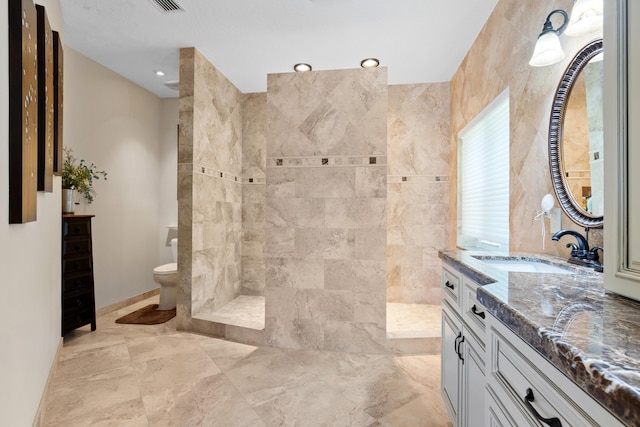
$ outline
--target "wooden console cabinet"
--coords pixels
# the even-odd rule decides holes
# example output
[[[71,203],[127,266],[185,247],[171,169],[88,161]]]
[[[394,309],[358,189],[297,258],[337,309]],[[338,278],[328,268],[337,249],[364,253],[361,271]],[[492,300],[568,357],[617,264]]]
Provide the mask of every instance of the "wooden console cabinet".
[[[91,220],[95,215],[63,215],[62,220],[62,286],[61,305],[62,309],[61,324],[61,332],[62,336],[72,330],[90,323],[92,332],[96,329],[95,303],[92,249]]]

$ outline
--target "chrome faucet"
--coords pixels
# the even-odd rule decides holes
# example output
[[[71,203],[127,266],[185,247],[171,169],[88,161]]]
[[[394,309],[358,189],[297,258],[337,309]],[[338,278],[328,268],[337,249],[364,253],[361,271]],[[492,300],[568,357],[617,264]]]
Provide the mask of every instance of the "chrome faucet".
[[[594,267],[594,261],[587,259],[589,254],[590,254],[588,240],[578,232],[573,230],[562,230],[557,232],[552,236],[552,240],[557,241],[565,235],[570,235],[576,238],[578,244],[572,243],[567,243],[566,247],[572,249],[568,262],[579,265]]]

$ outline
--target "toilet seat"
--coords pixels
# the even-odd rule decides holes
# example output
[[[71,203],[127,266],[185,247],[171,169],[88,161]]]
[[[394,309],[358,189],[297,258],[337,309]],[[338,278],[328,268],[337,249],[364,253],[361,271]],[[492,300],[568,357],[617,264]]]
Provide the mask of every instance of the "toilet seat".
[[[167,263],[154,268],[153,273],[155,275],[163,276],[177,273],[177,263]]]

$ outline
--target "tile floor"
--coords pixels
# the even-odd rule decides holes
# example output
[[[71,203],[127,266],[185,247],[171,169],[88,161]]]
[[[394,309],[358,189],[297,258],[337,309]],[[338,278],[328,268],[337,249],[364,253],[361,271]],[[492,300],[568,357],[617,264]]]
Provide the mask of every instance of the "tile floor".
[[[440,395],[440,355],[390,356],[257,347],[176,331],[175,319],[162,325],[150,326],[115,324],[114,319],[158,300],[154,297],[98,319],[98,330],[92,333],[88,327],[81,328],[66,337],[54,375],[46,404],[45,425],[50,426],[311,426],[450,426]]]

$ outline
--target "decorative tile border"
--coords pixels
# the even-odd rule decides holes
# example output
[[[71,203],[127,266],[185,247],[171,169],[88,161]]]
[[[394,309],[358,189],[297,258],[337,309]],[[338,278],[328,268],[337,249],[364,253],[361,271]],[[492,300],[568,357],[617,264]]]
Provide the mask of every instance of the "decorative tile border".
[[[565,175],[567,179],[587,179],[591,177],[591,175],[590,170],[574,170],[572,171],[565,171],[566,175]]]
[[[266,184],[266,177],[243,177],[242,180],[242,184],[252,184],[250,185],[259,184]]]
[[[290,168],[313,167],[324,167],[322,166],[335,167],[364,166],[385,166],[387,161],[387,156],[314,156],[310,157],[267,157],[267,167],[285,167]]]
[[[315,167],[332,167],[375,166],[386,166],[387,156],[335,156],[333,157],[288,157],[279,158],[275,157],[267,158],[267,168],[271,167],[275,168],[280,167],[292,168]],[[178,172],[200,174],[232,182],[255,185],[266,184],[266,177],[242,177],[222,171],[196,164],[184,163],[178,165]],[[451,177],[440,175],[387,175],[387,183],[420,182],[424,183],[437,182],[449,182]]]
[[[178,173],[190,173],[199,174],[231,182],[236,182],[240,184],[266,184],[266,177],[242,177],[226,172],[196,164],[188,163],[183,163],[178,165]]]
[[[416,182],[424,183],[437,182],[450,182],[450,176],[434,175],[387,175],[387,182],[390,183]]]

